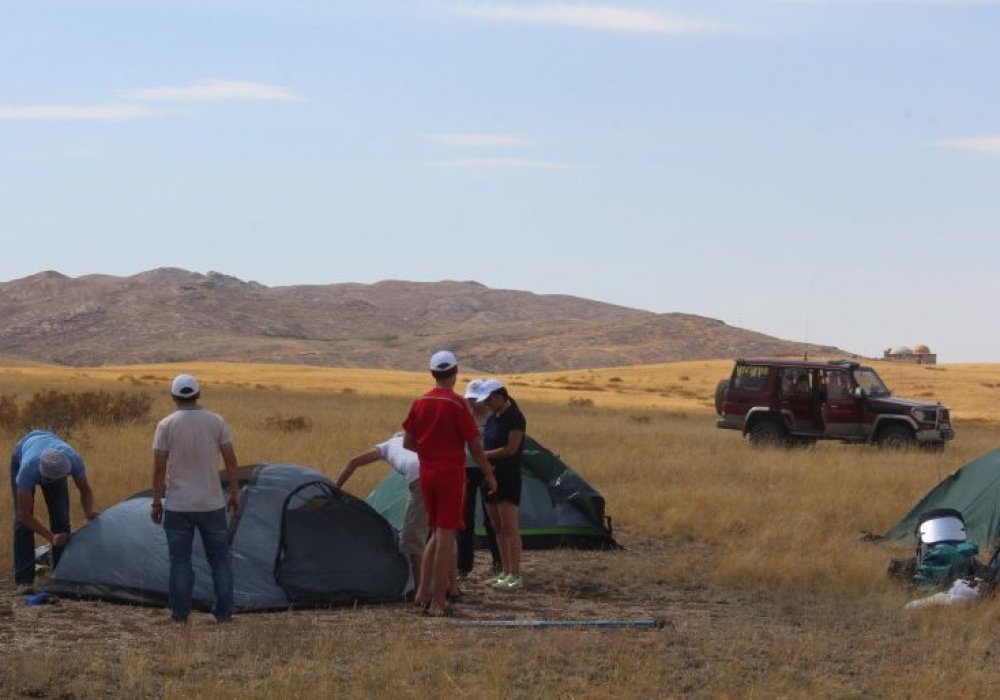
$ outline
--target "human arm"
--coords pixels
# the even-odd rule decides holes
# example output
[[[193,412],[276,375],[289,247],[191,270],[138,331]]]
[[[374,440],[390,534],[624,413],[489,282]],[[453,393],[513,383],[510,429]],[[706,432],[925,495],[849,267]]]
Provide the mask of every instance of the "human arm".
[[[154,460],[152,478],[152,491],[151,518],[154,523],[159,524],[162,522],[163,514],[163,508],[162,499],[164,495],[168,452],[154,450]]]
[[[27,491],[17,488],[17,502],[18,518],[20,522],[48,541],[55,547],[63,547],[69,539],[69,533],[53,533],[40,522],[34,515],[34,490]]]
[[[73,476],[74,483],[80,494],[80,503],[85,515],[88,520],[92,520],[98,517],[99,512],[94,509],[94,499],[92,490],[85,475],[81,476]]]
[[[371,463],[377,461],[381,458],[381,454],[378,449],[374,447],[367,451],[357,455],[350,459],[345,467],[336,480],[335,484],[338,488],[342,488],[344,483],[348,480],[357,468]]]
[[[508,439],[507,443],[499,447],[486,451],[487,458],[495,460],[517,455],[520,449],[524,435],[524,430],[511,430],[508,435]]]
[[[239,514],[240,510],[240,492],[238,472],[238,462],[234,447],[232,443],[228,443],[220,446],[220,452],[222,455],[226,471],[228,487],[227,506],[227,510],[231,516],[235,516]]]
[[[490,494],[496,491],[497,487],[497,483],[494,474],[494,468],[490,463],[483,448],[482,443],[478,435],[468,440],[467,443],[470,453],[483,474],[487,493]]]

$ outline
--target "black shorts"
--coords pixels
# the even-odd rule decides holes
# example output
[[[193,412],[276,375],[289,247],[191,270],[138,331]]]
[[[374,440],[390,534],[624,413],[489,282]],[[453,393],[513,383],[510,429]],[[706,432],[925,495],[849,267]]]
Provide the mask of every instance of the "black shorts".
[[[491,496],[484,498],[485,502],[494,504],[502,502],[511,503],[515,505],[520,505],[522,483],[520,467],[503,467],[495,469],[494,473],[497,483],[497,491]]]

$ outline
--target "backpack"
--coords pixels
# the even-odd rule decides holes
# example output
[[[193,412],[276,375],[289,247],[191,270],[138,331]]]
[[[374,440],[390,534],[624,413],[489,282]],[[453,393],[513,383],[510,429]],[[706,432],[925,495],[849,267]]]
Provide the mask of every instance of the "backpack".
[[[912,586],[919,589],[933,589],[949,587],[956,579],[971,577],[977,572],[979,565],[975,558],[980,549],[976,544],[966,541],[966,526],[962,513],[953,509],[935,509],[921,515],[915,529],[917,541],[917,555],[911,581]]]

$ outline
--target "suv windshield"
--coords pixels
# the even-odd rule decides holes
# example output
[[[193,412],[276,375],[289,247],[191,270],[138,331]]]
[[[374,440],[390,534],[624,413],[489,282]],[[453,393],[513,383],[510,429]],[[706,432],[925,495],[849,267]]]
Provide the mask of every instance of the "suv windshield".
[[[858,386],[862,388],[866,395],[876,397],[885,397],[890,396],[890,391],[872,368],[860,368],[853,371],[853,376]]]

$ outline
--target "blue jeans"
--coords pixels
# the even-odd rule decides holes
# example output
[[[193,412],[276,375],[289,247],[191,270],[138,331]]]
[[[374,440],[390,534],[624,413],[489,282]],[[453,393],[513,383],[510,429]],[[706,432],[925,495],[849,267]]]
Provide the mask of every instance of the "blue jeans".
[[[16,584],[33,585],[35,573],[34,531],[19,521],[16,479],[21,463],[12,456],[11,463],[11,489],[13,496],[13,521],[14,577]],[[69,494],[66,477],[40,486],[49,515],[49,530],[54,533],[67,533],[71,532]],[[53,565],[58,564],[63,551],[63,547],[53,548]]]
[[[168,588],[169,604],[173,618],[179,621],[185,621],[190,613],[195,578],[192,563],[194,532],[198,530],[207,560],[211,568],[215,594],[215,606],[212,612],[217,620],[226,621],[232,617],[234,605],[234,585],[229,553],[229,543],[225,510],[219,509],[214,511],[194,512],[164,510],[163,524],[168,546],[170,567]]]

